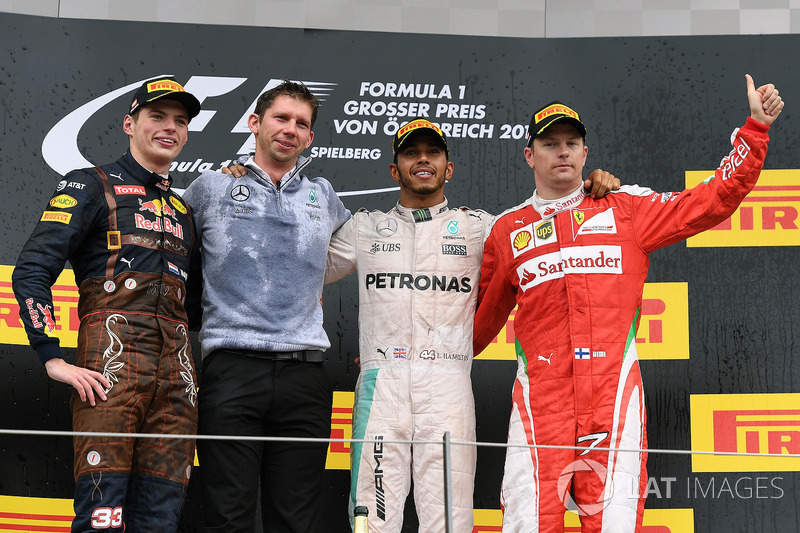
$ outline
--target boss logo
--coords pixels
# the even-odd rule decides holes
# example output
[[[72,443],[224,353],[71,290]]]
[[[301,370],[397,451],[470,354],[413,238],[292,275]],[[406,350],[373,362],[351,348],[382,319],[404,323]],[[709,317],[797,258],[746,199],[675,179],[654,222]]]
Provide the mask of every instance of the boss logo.
[[[442,244],[442,252],[444,255],[448,255],[467,256],[467,249],[466,245],[446,244]]]

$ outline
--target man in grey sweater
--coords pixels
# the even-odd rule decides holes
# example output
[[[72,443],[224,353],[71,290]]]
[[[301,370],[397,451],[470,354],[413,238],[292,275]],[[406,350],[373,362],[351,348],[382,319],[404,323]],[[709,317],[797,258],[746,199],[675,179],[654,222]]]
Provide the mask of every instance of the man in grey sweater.
[[[327,438],[330,434],[332,388],[323,364],[323,351],[331,346],[323,327],[321,302],[326,254],[331,235],[352,216],[323,177],[310,178],[300,172],[311,161],[299,154],[311,145],[319,101],[303,84],[286,81],[261,95],[247,123],[257,139],[255,154],[244,164],[249,173],[243,178],[212,172],[203,174],[187,188],[184,198],[192,206],[202,254],[203,316],[200,337],[204,365],[199,396],[200,434]],[[316,506],[322,487],[327,447],[325,443],[253,442],[234,440],[199,440],[198,451],[203,474],[203,499],[208,532],[253,532],[260,478],[263,531],[322,531]]]

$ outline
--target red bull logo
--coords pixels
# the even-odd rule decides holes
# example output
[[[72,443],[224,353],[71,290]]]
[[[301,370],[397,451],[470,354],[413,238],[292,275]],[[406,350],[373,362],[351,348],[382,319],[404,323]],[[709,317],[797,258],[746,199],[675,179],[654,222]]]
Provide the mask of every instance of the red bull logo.
[[[33,306],[33,299],[29,298],[25,300],[27,308],[33,325],[36,328],[41,328],[42,324],[39,320],[39,314]]]
[[[158,216],[162,216],[162,200],[158,199],[149,200],[144,202],[140,199],[139,200],[140,207],[139,211],[145,211],[150,212]]]
[[[39,303],[37,303],[37,307],[42,314],[42,320],[47,328],[48,332],[53,332],[56,327],[49,305],[43,306]]]
[[[171,221],[169,218],[163,218],[159,216],[154,222],[147,219],[142,215],[137,213],[135,215],[135,226],[140,229],[145,229],[150,231],[171,233],[176,237],[182,240],[183,238],[183,230],[182,225]],[[149,202],[145,202],[147,205]]]
[[[139,211],[150,212],[160,217],[166,215],[174,218],[176,217],[175,210],[166,203],[159,199],[148,200],[144,202],[140,199],[139,200],[140,207]]]

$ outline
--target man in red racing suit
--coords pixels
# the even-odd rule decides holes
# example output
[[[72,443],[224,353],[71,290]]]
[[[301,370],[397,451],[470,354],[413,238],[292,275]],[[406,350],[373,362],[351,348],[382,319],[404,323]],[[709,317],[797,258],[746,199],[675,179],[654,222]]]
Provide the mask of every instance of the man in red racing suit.
[[[732,137],[733,149],[713,175],[689,191],[662,194],[637,186],[623,186],[620,190],[594,202],[588,202],[579,178],[586,159],[585,128],[576,112],[556,101],[537,111],[532,118],[525,155],[534,172],[537,189],[529,200],[497,216],[485,244],[474,338],[474,353],[480,353],[500,331],[515,303],[518,307],[514,320],[518,366],[513,392],[508,444],[524,445],[508,448],[501,497],[504,532],[563,532],[565,507],[574,497],[584,532],[621,533],[640,531],[646,483],[646,428],[642,381],[634,343],[650,252],[716,226],[732,214],[757,181],[767,149],[769,127],[784,106],[772,84],[755,89],[751,78],[747,76],[751,117]],[[579,450],[538,448],[534,445],[575,446]],[[641,450],[636,452],[620,452],[613,449]]]

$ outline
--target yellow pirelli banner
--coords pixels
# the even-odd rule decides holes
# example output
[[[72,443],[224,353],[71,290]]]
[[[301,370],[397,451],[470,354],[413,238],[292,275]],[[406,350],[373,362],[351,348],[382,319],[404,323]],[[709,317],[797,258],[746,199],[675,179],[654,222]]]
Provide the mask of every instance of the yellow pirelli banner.
[[[643,519],[643,525],[641,529],[641,533],[694,533],[694,520],[693,509],[645,509]],[[581,533],[580,521],[578,515],[570,511],[566,511],[564,523],[564,533]]]
[[[785,169],[783,170],[763,170],[756,185],[731,217],[713,229],[701,233],[687,240],[687,247],[751,247],[774,246],[800,246],[800,169]],[[685,176],[687,188],[693,187],[714,173],[711,171],[686,171]]]
[[[39,498],[6,496],[0,496],[0,533],[18,533],[22,531],[32,531],[48,533],[69,533],[71,524],[74,517],[73,504],[72,499]]]
[[[52,287],[54,309],[45,311],[52,314],[55,321],[55,329],[52,334],[60,339],[61,347],[76,348],[79,323],[77,308],[78,304],[78,290],[75,284],[74,277],[72,270],[64,270]],[[19,306],[14,296],[11,284],[12,266],[0,265],[0,343],[7,344],[28,345],[28,340],[19,313]],[[34,309],[33,312],[41,315],[44,311]]]
[[[346,391],[334,391],[333,396],[333,405],[331,417],[331,439],[352,439],[352,431],[354,396],[354,392]],[[331,469],[350,470],[350,452],[351,446],[349,442],[330,442],[328,448],[326,463],[326,469]]]
[[[17,533],[21,531],[32,531],[50,533],[69,533],[71,521],[74,517],[71,499],[64,499],[0,496],[0,533]],[[694,533],[693,509],[646,509],[644,515],[642,533]],[[501,510],[485,509],[475,509],[473,533],[499,533],[502,529],[502,514]],[[580,533],[580,523],[577,514],[566,511],[564,533]],[[332,525],[333,530],[343,529]]]
[[[800,471],[800,393],[779,394],[694,394],[690,396],[691,438],[691,451],[705,451],[730,453],[779,454],[787,457],[766,457],[723,455],[692,455],[692,468],[693,472],[747,472]]]
[[[636,339],[637,351],[640,360],[689,359],[688,282],[675,282],[673,283],[646,283],[644,286],[640,322]],[[514,324],[515,308],[511,313],[504,327],[492,343],[475,359],[490,360],[516,360]]]

